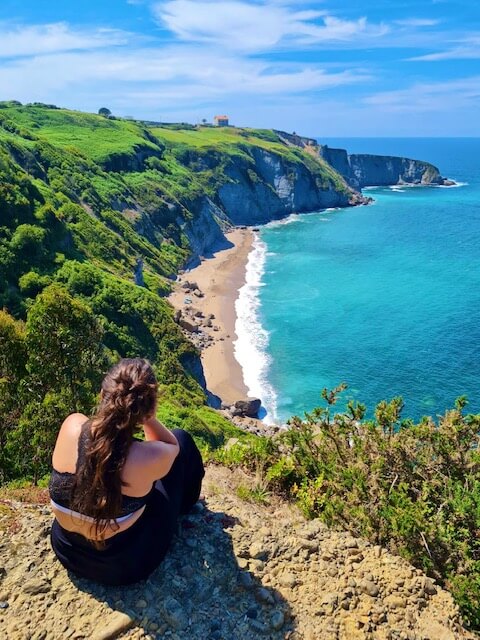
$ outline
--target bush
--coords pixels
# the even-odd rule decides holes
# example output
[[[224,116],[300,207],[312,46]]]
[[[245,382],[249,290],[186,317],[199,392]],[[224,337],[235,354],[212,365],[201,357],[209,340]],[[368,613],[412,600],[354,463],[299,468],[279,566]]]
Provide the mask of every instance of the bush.
[[[466,622],[480,629],[480,458],[479,450],[480,415],[463,415],[466,398],[458,398],[455,409],[447,412],[436,424],[431,418],[423,418],[418,425],[401,419],[402,401],[399,397],[377,405],[374,420],[364,421],[365,407],[351,402],[345,415],[331,413],[342,386],[332,392],[322,392],[328,407],[316,409],[302,419],[295,417],[289,422],[289,428],[260,449],[258,445],[242,453],[243,463],[258,471],[260,461],[268,487],[280,490],[295,499],[307,517],[319,517],[330,526],[340,526],[400,554],[448,587],[461,607]]]

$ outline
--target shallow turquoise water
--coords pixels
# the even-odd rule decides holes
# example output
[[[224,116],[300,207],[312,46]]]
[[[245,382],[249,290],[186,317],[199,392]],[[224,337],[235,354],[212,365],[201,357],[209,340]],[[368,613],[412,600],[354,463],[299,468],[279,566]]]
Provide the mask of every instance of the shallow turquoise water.
[[[454,188],[406,188],[399,191],[384,187],[367,191],[375,200],[375,205],[302,215],[262,228],[255,260],[250,266],[250,298],[258,298],[253,306],[258,326],[250,326],[250,339],[257,342],[246,367],[247,386],[261,396],[272,419],[283,420],[319,405],[321,389],[345,381],[349,387],[343,399],[356,398],[371,408],[382,399],[402,395],[405,402],[404,415],[416,419],[425,414],[435,415],[452,406],[456,396],[467,394],[471,411],[480,411],[480,143],[480,139],[414,140],[328,140],[329,146],[344,146],[351,152],[396,154],[428,160],[439,166],[441,173],[467,184]],[[257,283],[252,282],[252,273],[256,273]]]

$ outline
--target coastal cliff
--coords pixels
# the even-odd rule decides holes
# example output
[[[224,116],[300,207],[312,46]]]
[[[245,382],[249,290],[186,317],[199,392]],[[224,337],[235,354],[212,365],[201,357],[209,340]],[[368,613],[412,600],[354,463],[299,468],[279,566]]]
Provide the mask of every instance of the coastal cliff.
[[[403,157],[367,154],[349,154],[346,149],[333,148],[323,144],[319,144],[317,140],[281,131],[274,131],[284,144],[301,149],[313,157],[322,159],[341,175],[352,189],[357,190],[371,186],[418,185],[444,185],[449,186],[456,183],[441,176],[439,169],[430,163]]]
[[[427,162],[400,157],[365,154],[348,154],[347,150],[330,148],[326,145],[319,145],[319,155],[323,158],[342,175],[350,186],[355,189],[360,189],[370,186],[383,186],[409,184],[416,185],[436,185],[451,184],[451,182],[442,177],[438,168]]]
[[[253,225],[262,224],[295,213],[312,211],[328,207],[344,207],[365,202],[361,195],[350,189],[333,173],[321,175],[319,166],[316,171],[303,162],[292,162],[281,156],[261,148],[252,148],[251,155],[253,162],[251,168],[239,163],[232,164],[226,172],[230,180],[219,188],[218,199],[230,220],[237,225]]]

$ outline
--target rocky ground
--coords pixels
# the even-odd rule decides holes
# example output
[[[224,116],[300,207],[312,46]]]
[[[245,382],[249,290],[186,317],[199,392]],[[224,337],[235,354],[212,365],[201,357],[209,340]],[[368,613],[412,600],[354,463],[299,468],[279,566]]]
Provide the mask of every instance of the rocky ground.
[[[242,489],[253,481],[240,472],[212,466],[208,469],[204,484],[205,498],[181,524],[170,553],[160,568],[145,582],[126,588],[106,588],[70,577],[56,560],[49,546],[50,513],[45,505],[29,505],[6,499],[0,501],[0,638],[8,640],[107,640],[112,638],[188,640],[248,640],[255,638],[302,640],[450,640],[475,637],[462,628],[459,613],[449,594],[403,560],[346,533],[330,530],[317,520],[307,522],[291,507],[267,495],[260,495],[267,505],[241,500]]]

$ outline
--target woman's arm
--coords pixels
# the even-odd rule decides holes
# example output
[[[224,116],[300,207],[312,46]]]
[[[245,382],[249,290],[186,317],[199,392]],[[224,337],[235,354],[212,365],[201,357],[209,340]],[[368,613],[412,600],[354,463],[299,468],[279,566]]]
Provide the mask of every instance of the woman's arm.
[[[177,440],[174,434],[163,425],[160,422],[155,416],[153,416],[143,421],[143,427],[146,441],[159,441],[178,446]]]
[[[142,444],[143,458],[142,467],[146,471],[156,480],[162,478],[168,473],[180,450],[178,442],[174,434],[161,424],[155,416],[145,419],[143,425],[146,442]]]

